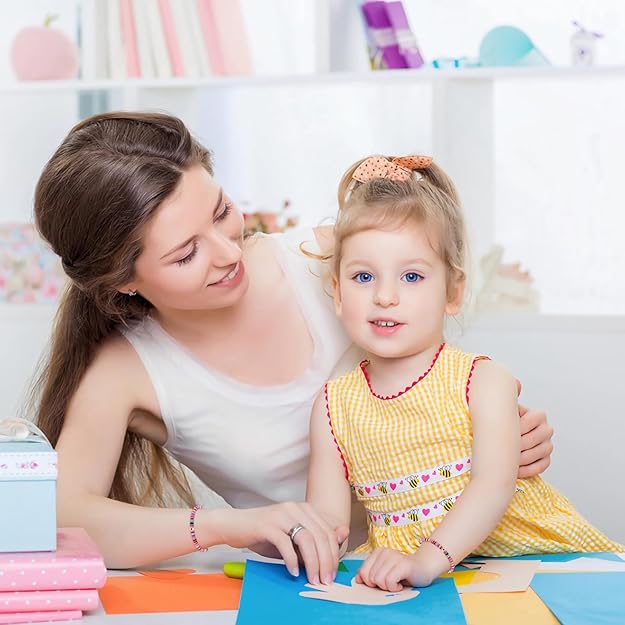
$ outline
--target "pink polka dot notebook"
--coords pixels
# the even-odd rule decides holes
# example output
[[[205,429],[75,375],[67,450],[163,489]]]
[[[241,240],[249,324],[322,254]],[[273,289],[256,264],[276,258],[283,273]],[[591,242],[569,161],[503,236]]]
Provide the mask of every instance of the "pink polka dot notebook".
[[[14,611],[16,606],[13,599],[10,606],[4,604],[11,597],[16,597],[15,593],[28,591],[33,608],[41,609],[42,605],[35,601],[36,594],[44,591],[66,592],[71,591],[91,591],[97,600],[97,593],[95,589],[102,587],[106,580],[106,570],[103,559],[85,530],[81,528],[65,528],[57,530],[57,550],[48,552],[0,553],[0,612]],[[80,608],[72,603],[68,604],[66,596],[64,609],[91,609],[84,606]],[[50,599],[47,592],[43,605],[49,606],[45,601]],[[92,596],[83,593],[85,601]]]

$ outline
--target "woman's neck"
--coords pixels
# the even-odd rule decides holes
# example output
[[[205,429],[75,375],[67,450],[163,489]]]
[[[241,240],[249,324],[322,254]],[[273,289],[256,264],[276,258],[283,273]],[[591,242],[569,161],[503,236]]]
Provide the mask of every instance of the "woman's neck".
[[[432,342],[417,353],[399,358],[383,358],[370,353],[368,357],[369,363],[367,367],[367,373],[373,390],[377,395],[388,396],[394,395],[408,387],[429,370],[443,342],[442,336],[440,340]]]

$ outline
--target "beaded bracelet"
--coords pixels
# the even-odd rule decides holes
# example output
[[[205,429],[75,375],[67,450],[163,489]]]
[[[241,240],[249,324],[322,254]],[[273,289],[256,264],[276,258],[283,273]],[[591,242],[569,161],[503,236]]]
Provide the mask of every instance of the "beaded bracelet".
[[[449,562],[450,566],[448,573],[453,572],[455,568],[455,564],[453,558],[449,553],[439,542],[434,539],[430,537],[420,539],[420,544],[427,542],[438,548],[445,556]]]
[[[197,513],[201,508],[201,505],[196,505],[191,508],[189,523],[189,526],[191,538],[194,545],[197,551],[204,552],[208,551],[208,547],[202,547],[198,541],[196,536],[195,525],[195,517]]]

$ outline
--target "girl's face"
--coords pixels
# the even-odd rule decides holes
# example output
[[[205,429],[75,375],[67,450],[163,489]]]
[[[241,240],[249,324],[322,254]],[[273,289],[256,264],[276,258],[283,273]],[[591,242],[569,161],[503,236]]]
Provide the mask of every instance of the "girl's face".
[[[335,300],[337,313],[354,342],[372,354],[384,358],[401,358],[411,356],[438,345],[443,341],[443,328],[446,315],[457,313],[462,299],[462,288],[460,284],[453,287],[454,296],[451,301],[448,295],[448,274],[445,264],[432,247],[426,229],[416,224],[409,224],[393,230],[367,230],[354,234],[343,241],[339,275],[335,285]]]
[[[179,187],[159,208],[145,230],[142,251],[135,265],[135,279],[124,290],[135,289],[161,312],[177,310],[204,310],[225,308],[238,302],[247,289],[248,281],[242,261],[243,223],[242,215],[204,168],[197,166],[183,173]]]

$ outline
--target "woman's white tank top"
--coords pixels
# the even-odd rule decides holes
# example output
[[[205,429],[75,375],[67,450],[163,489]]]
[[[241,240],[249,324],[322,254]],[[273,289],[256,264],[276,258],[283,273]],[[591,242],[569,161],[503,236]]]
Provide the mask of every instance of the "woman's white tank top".
[[[284,234],[269,235],[277,258],[305,319],[314,345],[312,361],[308,369],[298,378],[287,384],[275,386],[258,386],[242,383],[206,367],[164,331],[155,320],[148,318],[134,326],[121,331],[139,355],[154,388],[168,435],[165,447],[172,456],[191,469],[206,484],[234,507],[245,508],[304,498],[309,456],[309,417],[313,402],[327,380],[346,371],[357,363],[360,354],[352,345],[335,315],[327,283],[320,278],[323,270],[320,263],[300,253],[300,243],[305,242],[307,250],[316,249],[314,232],[310,228]]]

